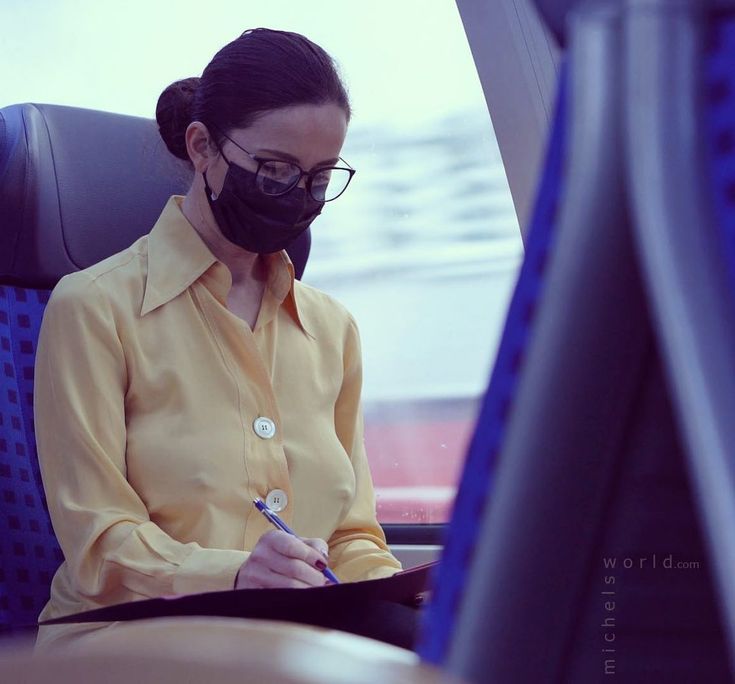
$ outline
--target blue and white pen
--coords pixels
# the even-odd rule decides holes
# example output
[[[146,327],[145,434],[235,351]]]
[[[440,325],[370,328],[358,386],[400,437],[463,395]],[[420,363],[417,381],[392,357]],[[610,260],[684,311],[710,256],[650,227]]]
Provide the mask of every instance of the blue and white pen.
[[[270,522],[276,527],[290,535],[297,537],[299,536],[292,530],[278,517],[276,513],[272,511],[259,499],[255,498],[253,502],[255,506],[266,518]],[[327,567],[322,572],[325,577],[335,584],[339,584],[340,582],[334,573]]]

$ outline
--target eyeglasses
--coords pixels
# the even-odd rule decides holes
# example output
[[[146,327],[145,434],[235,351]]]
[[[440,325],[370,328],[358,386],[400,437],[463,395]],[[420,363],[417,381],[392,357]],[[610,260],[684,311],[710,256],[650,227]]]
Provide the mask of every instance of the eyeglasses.
[[[296,187],[304,176],[306,176],[306,188],[314,200],[321,202],[328,202],[337,199],[346,189],[356,171],[343,158],[338,158],[348,167],[320,167],[311,171],[304,171],[298,164],[278,159],[261,158],[251,153],[222,132],[222,135],[253,159],[258,165],[256,172],[256,186],[265,194],[271,196],[285,195]]]

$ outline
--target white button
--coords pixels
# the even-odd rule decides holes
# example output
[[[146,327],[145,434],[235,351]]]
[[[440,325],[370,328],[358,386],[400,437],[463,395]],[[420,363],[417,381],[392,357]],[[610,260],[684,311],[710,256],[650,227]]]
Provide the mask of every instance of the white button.
[[[263,439],[270,439],[275,435],[276,429],[275,424],[271,419],[264,417],[257,417],[253,423],[253,429],[258,436]]]
[[[265,502],[266,506],[272,511],[277,513],[285,509],[288,503],[288,499],[287,495],[283,490],[275,489],[267,494]]]

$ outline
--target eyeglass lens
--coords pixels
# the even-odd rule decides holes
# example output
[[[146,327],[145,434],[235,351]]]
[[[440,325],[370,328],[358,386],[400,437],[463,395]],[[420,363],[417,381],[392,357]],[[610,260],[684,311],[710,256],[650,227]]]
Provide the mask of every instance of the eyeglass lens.
[[[268,161],[262,164],[256,178],[257,185],[263,193],[270,195],[278,195],[287,192],[298,182],[301,172],[298,167],[288,162]],[[318,171],[313,175],[311,183],[311,194],[316,201],[329,201],[336,198],[343,192],[350,180],[350,172],[344,169],[332,168],[326,168]]]

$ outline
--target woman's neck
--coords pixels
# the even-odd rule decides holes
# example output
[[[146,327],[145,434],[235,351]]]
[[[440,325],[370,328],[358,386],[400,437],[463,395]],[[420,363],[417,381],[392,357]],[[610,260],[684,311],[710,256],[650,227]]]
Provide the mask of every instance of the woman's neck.
[[[225,238],[217,227],[210,207],[190,193],[185,196],[182,206],[182,211],[214,256],[228,268],[232,276],[233,287],[242,288],[247,288],[249,284],[259,284],[267,279],[267,267],[265,261],[257,254],[242,249]]]

